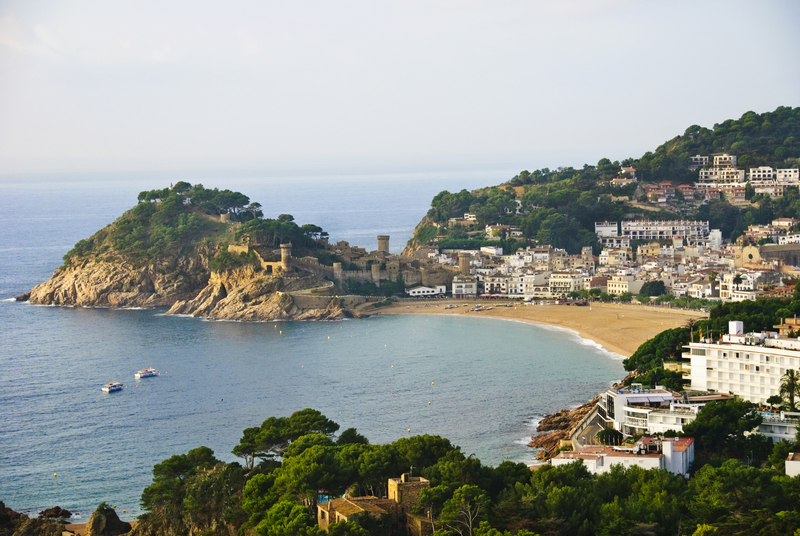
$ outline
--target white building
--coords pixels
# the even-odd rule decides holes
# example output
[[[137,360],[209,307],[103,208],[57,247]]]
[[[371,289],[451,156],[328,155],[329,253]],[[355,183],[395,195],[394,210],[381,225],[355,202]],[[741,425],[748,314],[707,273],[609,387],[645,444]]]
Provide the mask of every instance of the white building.
[[[722,342],[712,342],[707,339],[703,342],[691,343],[683,357],[690,360],[691,373],[685,378],[691,381],[691,389],[724,393],[730,393],[757,404],[765,405],[768,397],[779,394],[781,378],[790,369],[800,369],[800,339],[779,338],[776,333],[743,334],[743,322],[729,322],[729,334],[724,336]]]
[[[455,276],[454,276],[452,284],[452,293],[453,299],[475,297],[478,291],[478,279],[471,275],[466,275],[460,274]]]
[[[800,169],[796,168],[791,168],[787,169],[777,169],[775,173],[775,178],[779,183],[790,184],[796,184],[800,183]]]
[[[611,295],[620,295],[629,292],[635,295],[639,294],[640,290],[646,281],[640,279],[638,280],[632,275],[621,275],[614,275],[607,281],[607,293]]]
[[[485,246],[480,248],[480,252],[489,256],[503,256],[503,248],[501,247]]]
[[[775,174],[773,168],[766,166],[762,166],[757,168],[750,168],[749,173],[749,181],[762,181],[766,180],[771,181],[775,179]]]
[[[579,291],[583,289],[586,274],[582,272],[568,272],[552,272],[549,279],[549,286],[551,295],[555,297],[565,296],[571,292],[575,291]]]
[[[709,238],[709,248],[713,250],[717,250],[721,248],[723,241],[721,230],[717,229],[712,229],[709,233],[708,240]]]
[[[694,438],[655,438],[647,436],[642,438],[631,448],[616,447],[593,445],[584,447],[577,451],[562,451],[550,461],[553,466],[566,465],[580,459],[591,473],[598,474],[605,473],[609,471],[613,465],[620,465],[626,467],[638,466],[644,469],[665,469],[675,474],[684,476],[688,478],[689,468],[694,459]]]
[[[711,168],[703,169],[699,171],[698,182],[694,184],[699,189],[715,188],[723,184],[740,184],[744,186],[746,175],[744,170],[739,170],[731,168],[721,168],[713,167]]]
[[[771,438],[773,442],[778,442],[782,440],[789,441],[794,441],[796,435],[798,423],[798,417],[800,417],[800,413],[796,412],[782,412],[778,413],[762,413],[763,422],[759,425],[756,431],[761,434]]]
[[[414,287],[406,290],[406,292],[409,296],[414,297],[431,296],[439,294],[445,294],[446,290],[446,286],[442,285],[439,285],[435,287],[420,286]]]
[[[595,231],[596,235],[600,238],[605,237],[618,237],[618,222],[611,222],[605,221],[603,222],[595,222]]]
[[[786,476],[793,477],[800,475],[800,453],[790,453],[786,461],[785,468],[785,472]]]
[[[778,244],[781,245],[789,244],[800,243],[800,234],[797,233],[778,237]]]
[[[653,389],[642,389],[640,384],[633,384],[630,388],[614,390],[609,390],[602,394],[598,403],[598,413],[601,420],[627,436],[647,432],[647,414],[642,411],[667,410],[674,404],[683,401],[681,396],[660,386]]]
[[[704,237],[710,234],[709,221],[659,221],[637,220],[635,221],[623,221],[621,225],[622,229],[622,236],[632,239],[669,239],[678,236],[685,236]]]
[[[715,155],[713,162],[714,167],[729,168],[736,168],[737,164],[737,156],[725,153],[721,155]]]

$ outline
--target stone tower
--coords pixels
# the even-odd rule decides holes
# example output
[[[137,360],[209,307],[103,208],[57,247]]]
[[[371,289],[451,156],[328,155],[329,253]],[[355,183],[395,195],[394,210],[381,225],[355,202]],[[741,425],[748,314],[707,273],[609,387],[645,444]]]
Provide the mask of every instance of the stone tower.
[[[380,287],[380,264],[375,263],[371,265],[372,280],[376,286],[376,287]]]
[[[283,267],[284,271],[288,271],[290,269],[291,261],[291,257],[292,243],[287,243],[285,244],[280,244],[281,254],[281,263]]]
[[[462,275],[470,275],[470,265],[471,255],[466,252],[459,252],[458,254],[459,270]]]
[[[343,277],[342,264],[341,262],[335,262],[334,264],[333,262],[334,279],[338,281],[341,281]]]
[[[390,235],[377,235],[378,245],[378,251],[383,251],[381,252],[389,253],[389,245]]]
[[[419,495],[422,490],[430,488],[430,482],[426,479],[422,477],[411,477],[408,473],[404,473],[400,478],[390,478],[388,481],[388,498],[395,501],[399,506],[402,513],[410,513],[413,507],[419,505]]]

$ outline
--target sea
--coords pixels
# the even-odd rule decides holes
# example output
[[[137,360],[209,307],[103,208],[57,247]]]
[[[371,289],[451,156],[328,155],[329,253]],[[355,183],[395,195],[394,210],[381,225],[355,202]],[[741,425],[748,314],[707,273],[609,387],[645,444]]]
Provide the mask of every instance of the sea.
[[[151,482],[154,464],[202,445],[226,462],[238,459],[230,453],[245,428],[257,426],[269,416],[285,416],[304,408],[315,408],[345,428],[354,427],[376,445],[416,434],[438,434],[490,466],[506,460],[534,464],[536,452],[526,445],[542,417],[560,409],[578,406],[623,376],[622,358],[567,330],[493,319],[435,315],[400,315],[330,322],[223,322],[165,315],[163,310],[50,307],[13,301],[13,297],[48,279],[74,243],[108,224],[136,203],[139,191],[165,187],[178,180],[241,191],[262,205],[266,218],[291,213],[299,224],[315,223],[329,233],[332,241],[345,240],[369,250],[377,249],[377,234],[390,234],[390,251],[400,253],[436,193],[498,184],[513,176],[511,169],[449,172],[330,174],[177,175],[169,172],[14,175],[0,175],[0,500],[13,509],[32,515],[56,504],[73,512],[73,522],[86,522],[99,502],[114,504],[124,520],[140,515],[141,491]],[[147,366],[159,369],[159,377],[134,380],[134,372]],[[100,387],[111,380],[125,383],[121,393],[103,394]]]

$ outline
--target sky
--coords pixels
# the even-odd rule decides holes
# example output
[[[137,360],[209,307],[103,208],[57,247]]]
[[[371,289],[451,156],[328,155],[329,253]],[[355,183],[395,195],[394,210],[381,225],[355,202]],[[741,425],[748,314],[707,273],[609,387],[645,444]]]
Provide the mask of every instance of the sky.
[[[247,172],[283,169],[349,170],[534,169],[637,157],[696,124],[708,127],[751,110],[759,113],[800,104],[800,1],[689,1],[561,0],[557,1],[327,0],[290,1],[116,0],[6,0],[0,3],[0,173],[220,169]]]

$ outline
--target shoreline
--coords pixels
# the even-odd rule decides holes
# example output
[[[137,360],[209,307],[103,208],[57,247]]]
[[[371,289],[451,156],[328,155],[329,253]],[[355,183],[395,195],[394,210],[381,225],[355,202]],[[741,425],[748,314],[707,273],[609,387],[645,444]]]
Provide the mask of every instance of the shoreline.
[[[581,338],[596,344],[607,351],[625,358],[630,357],[640,345],[664,330],[683,326],[688,320],[707,318],[707,313],[674,309],[663,309],[639,305],[608,304],[594,303],[590,306],[546,305],[527,305],[512,302],[510,307],[499,306],[503,302],[487,300],[451,300],[419,300],[398,302],[391,305],[372,310],[365,304],[358,307],[358,311],[369,315],[414,314],[445,314],[455,316],[467,315],[514,321],[554,328],[568,330]],[[494,308],[477,312],[470,310],[477,303]],[[450,303],[461,306],[459,310],[443,308]],[[463,307],[463,303],[468,303],[469,307]]]

